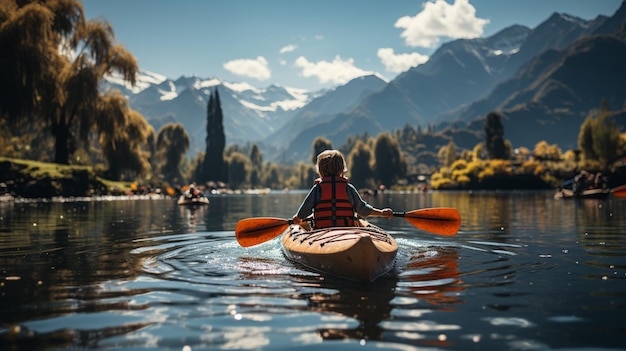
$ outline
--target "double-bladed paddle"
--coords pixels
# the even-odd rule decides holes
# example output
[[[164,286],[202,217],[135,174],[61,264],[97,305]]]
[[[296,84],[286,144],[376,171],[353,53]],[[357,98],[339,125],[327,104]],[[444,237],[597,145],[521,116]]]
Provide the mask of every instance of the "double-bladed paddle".
[[[394,212],[393,217],[402,217],[414,226],[425,231],[435,234],[447,236],[452,236],[456,234],[460,228],[461,220],[458,210],[451,208],[429,208],[403,212]],[[245,218],[238,222],[235,229],[236,238],[239,244],[244,247],[254,246],[273,239],[277,237],[287,229],[289,225],[293,224],[292,220],[270,217]]]

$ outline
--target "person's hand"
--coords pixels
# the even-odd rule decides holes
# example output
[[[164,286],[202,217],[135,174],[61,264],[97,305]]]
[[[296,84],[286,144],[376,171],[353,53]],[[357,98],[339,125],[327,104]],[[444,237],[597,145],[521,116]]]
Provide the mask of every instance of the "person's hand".
[[[391,219],[393,216],[393,210],[389,208],[384,208],[386,209],[382,209],[381,212],[382,216],[388,218],[386,219]]]
[[[293,224],[294,224],[298,225],[302,223],[302,220],[300,218],[295,215],[294,215],[292,219]]]

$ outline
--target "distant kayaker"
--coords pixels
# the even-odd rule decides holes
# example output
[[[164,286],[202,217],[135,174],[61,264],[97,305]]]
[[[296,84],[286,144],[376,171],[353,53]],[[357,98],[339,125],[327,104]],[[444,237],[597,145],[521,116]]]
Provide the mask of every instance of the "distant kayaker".
[[[187,198],[192,199],[190,198],[195,198],[203,196],[203,195],[196,187],[195,183],[191,183],[193,184],[190,184],[188,189],[184,192],[184,196]]]
[[[363,218],[370,216],[384,217],[389,218],[393,217],[393,212],[391,208],[379,209],[374,207],[363,200],[356,189],[344,175],[347,170],[346,162],[342,153],[337,150],[325,150],[318,155],[316,167],[320,178],[316,179],[313,186],[304,200],[293,219],[294,224],[300,224],[306,218],[313,215],[313,227],[320,228],[339,226],[359,226],[357,215]]]

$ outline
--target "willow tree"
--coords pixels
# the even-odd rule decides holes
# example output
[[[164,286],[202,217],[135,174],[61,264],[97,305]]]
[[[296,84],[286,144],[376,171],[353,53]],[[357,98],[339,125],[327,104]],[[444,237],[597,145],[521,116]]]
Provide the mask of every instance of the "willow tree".
[[[235,152],[230,155],[227,163],[228,167],[228,183],[232,189],[239,189],[246,181],[248,173],[247,170],[249,161],[247,157],[243,154],[239,152]]]
[[[581,151],[584,158],[588,160],[592,160],[597,158],[593,145],[593,139],[592,130],[594,122],[593,116],[589,115],[584,121],[581,125],[579,132],[578,139],[578,146]]]
[[[179,183],[183,181],[181,166],[185,158],[185,153],[189,150],[190,139],[183,125],[178,123],[168,123],[161,128],[157,135],[156,152],[156,156],[159,172],[169,182]]]
[[[35,115],[42,110],[41,104],[52,99],[55,89],[57,75],[63,64],[63,60],[58,51],[61,38],[69,36],[73,31],[73,24],[83,20],[82,6],[77,2],[63,8],[58,8],[61,3],[48,4],[36,1],[20,1],[2,0],[0,4],[0,77],[0,117],[5,118],[9,123],[9,127],[14,128],[20,127],[32,121],[31,116]]]
[[[588,116],[581,126],[578,139],[578,143],[585,159],[590,160],[596,159],[600,161],[604,168],[608,170],[614,160],[618,158],[624,150],[620,150],[621,143],[619,130],[605,100],[604,100],[599,111]]]
[[[594,130],[593,128],[594,151],[599,157],[601,164],[603,164],[605,170],[609,170],[611,165],[621,154],[624,150],[619,150],[620,142],[620,135],[619,130],[613,117],[607,113],[599,114]]]
[[[375,175],[379,182],[383,185],[389,186],[394,184],[400,178],[406,176],[407,165],[402,155],[399,145],[395,139],[393,139],[389,133],[380,133],[376,139],[374,150],[375,165],[374,169]]]
[[[115,72],[120,72],[125,80],[134,85],[138,68],[135,58],[121,46],[115,44],[113,30],[108,22],[95,20],[86,22],[81,2],[77,0],[21,1],[5,0],[0,3],[0,69],[3,77],[0,101],[0,115],[7,117],[13,126],[28,123],[43,122],[55,140],[55,162],[68,164],[71,153],[78,143],[86,143],[91,132],[97,125],[97,101],[99,97],[98,83],[105,75]]]
[[[348,163],[350,180],[357,188],[367,187],[371,185],[373,174],[371,163],[372,163],[372,152],[368,145],[361,140],[357,140],[352,150],[348,156]]]
[[[107,172],[110,179],[117,180],[122,179],[124,174],[128,175],[127,179],[133,179],[138,176],[146,175],[151,169],[149,158],[150,152],[148,140],[150,136],[154,134],[153,128],[148,124],[141,114],[131,109],[125,97],[118,91],[114,91],[105,95],[99,100],[97,113],[99,141],[103,155],[107,162],[108,166]]]

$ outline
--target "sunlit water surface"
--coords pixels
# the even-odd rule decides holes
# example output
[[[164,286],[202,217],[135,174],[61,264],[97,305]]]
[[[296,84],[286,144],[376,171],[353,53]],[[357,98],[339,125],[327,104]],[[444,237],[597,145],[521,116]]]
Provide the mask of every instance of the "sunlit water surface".
[[[507,350],[626,349],[626,198],[576,201],[552,199],[552,192],[388,194],[365,198],[374,205],[402,211],[428,207],[456,207],[463,218],[460,232],[452,238],[422,232],[401,218],[373,220],[395,236],[400,248],[394,270],[371,284],[359,284],[323,276],[285,260],[278,239],[250,248],[241,248],[234,239],[234,226],[240,218],[266,216],[289,218],[305,196],[305,192],[277,193],[262,196],[244,195],[211,197],[209,206],[193,208],[179,207],[173,199],[14,203],[0,203],[0,344],[3,350],[75,349],[80,348],[170,350],[237,349],[361,350],[365,349],[430,350]]]

